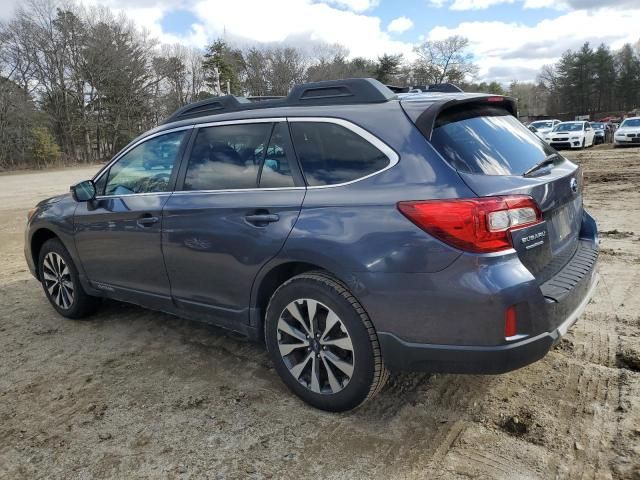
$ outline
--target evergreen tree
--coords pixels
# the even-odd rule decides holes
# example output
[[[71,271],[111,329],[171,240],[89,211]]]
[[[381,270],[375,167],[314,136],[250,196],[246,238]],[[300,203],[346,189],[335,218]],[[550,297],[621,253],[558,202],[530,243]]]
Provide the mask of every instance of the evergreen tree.
[[[219,38],[210,45],[206,47],[202,65],[205,73],[205,81],[210,90],[217,95],[222,95],[227,93],[227,83],[229,83],[231,94],[242,95],[239,73],[244,68],[244,59],[240,51],[229,47],[225,40]]]
[[[399,69],[402,62],[402,55],[394,55],[384,54],[378,58],[374,73],[376,79],[385,84],[392,83],[395,76],[399,73]]]
[[[616,95],[618,107],[623,110],[628,110],[640,106],[640,60],[635,54],[630,44],[625,44],[618,53],[616,58],[617,70]]]

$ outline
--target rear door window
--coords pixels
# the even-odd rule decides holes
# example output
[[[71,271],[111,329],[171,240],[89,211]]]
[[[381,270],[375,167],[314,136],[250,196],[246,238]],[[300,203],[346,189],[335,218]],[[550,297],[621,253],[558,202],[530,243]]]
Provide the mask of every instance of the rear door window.
[[[390,161],[386,155],[368,141],[356,133],[340,125],[326,122],[293,122],[289,123],[294,144],[308,186],[319,186],[340,184],[361,178],[383,169],[389,165]]]
[[[430,142],[448,162],[456,169],[463,172],[490,175],[521,175],[555,151],[507,111],[501,108],[483,107],[453,109],[444,112],[437,118]]]
[[[273,126],[273,123],[255,123],[204,127],[199,130],[190,154],[183,190],[216,190],[257,188],[259,171]]]

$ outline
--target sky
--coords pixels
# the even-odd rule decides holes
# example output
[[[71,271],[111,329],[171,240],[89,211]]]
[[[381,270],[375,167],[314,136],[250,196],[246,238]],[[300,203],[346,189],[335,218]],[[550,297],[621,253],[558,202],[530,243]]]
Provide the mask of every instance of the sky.
[[[239,44],[286,42],[295,45],[303,45],[318,41],[341,44],[348,48],[351,57],[362,56],[373,59],[384,53],[403,53],[408,59],[413,57],[413,46],[427,40],[439,40],[458,33],[470,39],[470,51],[479,67],[478,80],[506,83],[515,80],[532,82],[543,65],[554,63],[566,49],[578,49],[586,40],[595,46],[603,42],[615,50],[627,42],[634,43],[640,41],[640,0],[221,0],[82,0],[85,5],[102,4],[123,12],[161,41],[167,43],[180,43],[201,48],[212,40],[222,36]],[[19,0],[0,0],[0,20],[9,18]]]

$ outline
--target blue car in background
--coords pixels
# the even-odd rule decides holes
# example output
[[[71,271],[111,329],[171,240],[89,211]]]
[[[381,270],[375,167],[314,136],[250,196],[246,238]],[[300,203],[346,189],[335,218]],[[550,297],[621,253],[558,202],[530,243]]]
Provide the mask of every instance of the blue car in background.
[[[72,187],[70,193],[43,201],[30,212],[25,237],[25,259],[53,307],[64,317],[79,318],[90,314],[103,296],[227,328],[264,342],[279,376],[296,395],[317,408],[338,412],[355,408],[379,392],[391,371],[499,373],[516,369],[542,358],[573,325],[592,296],[597,280],[598,237],[595,221],[583,207],[583,171],[518,122],[515,100],[502,96],[466,93],[449,84],[437,85],[422,93],[396,94],[374,79],[352,79],[296,85],[287,97],[258,101],[230,96],[218,97],[182,107],[161,125],[135,139],[93,177]]]

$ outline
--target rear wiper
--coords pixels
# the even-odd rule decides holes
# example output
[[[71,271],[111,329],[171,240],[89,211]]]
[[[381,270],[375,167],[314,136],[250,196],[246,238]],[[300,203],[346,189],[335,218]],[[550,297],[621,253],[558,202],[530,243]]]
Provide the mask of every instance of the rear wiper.
[[[522,177],[527,177],[539,170],[547,166],[555,163],[561,157],[557,152],[549,155],[532,167],[523,173]]]

